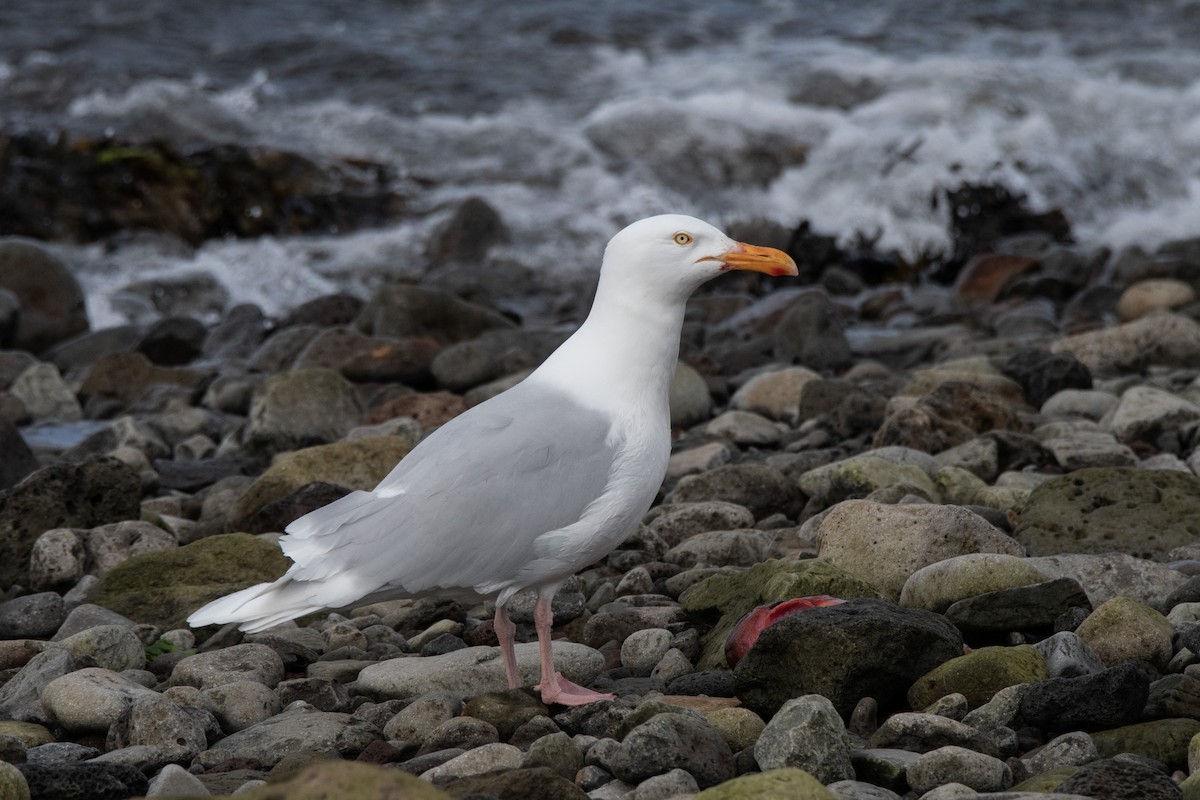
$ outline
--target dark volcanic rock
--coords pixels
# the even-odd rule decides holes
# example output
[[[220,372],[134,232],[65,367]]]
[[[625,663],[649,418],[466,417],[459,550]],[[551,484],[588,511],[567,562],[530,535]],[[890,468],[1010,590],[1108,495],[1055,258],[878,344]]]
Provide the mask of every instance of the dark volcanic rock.
[[[14,425],[0,416],[0,453],[4,454],[0,461],[0,491],[14,486],[37,469],[40,464]]]
[[[155,364],[170,366],[187,364],[201,354],[207,333],[207,327],[195,318],[180,316],[172,316],[158,321],[151,326],[137,346],[137,350],[146,356]]]
[[[882,600],[855,600],[835,606],[812,609],[792,615],[765,629],[735,670],[737,694],[750,709],[769,719],[787,699],[813,693],[828,697],[843,716],[848,716],[862,697],[873,697],[885,708],[900,706],[912,682],[938,665],[962,654],[962,635],[941,616],[923,610],[903,608]]]
[[[1140,718],[1148,697],[1152,675],[1148,668],[1129,663],[1124,663],[1097,673],[1072,677],[1049,678],[1032,685],[1021,698],[1019,715],[1027,724],[1047,730],[1062,731],[1079,730],[1095,730],[1119,726],[1135,722]]]
[[[718,500],[745,506],[759,519],[774,513],[781,513],[794,520],[803,508],[806,498],[797,485],[777,470],[764,464],[744,463],[724,466],[696,475],[682,478],[669,498],[669,502],[679,503]]]
[[[52,765],[23,764],[18,766],[29,785],[31,797],[59,800],[123,800],[130,797],[145,795],[148,787],[148,780],[137,767],[115,763],[66,763]]]
[[[93,457],[77,465],[61,463],[38,470],[12,489],[0,494],[0,586],[29,585],[28,566],[33,543],[46,530],[63,527],[90,528],[113,522],[140,518],[141,479],[133,468],[112,457]]]
[[[293,521],[348,494],[351,490],[322,481],[315,481],[299,488],[281,499],[268,503],[257,511],[254,524],[247,526],[250,533],[281,532]]]
[[[850,347],[845,335],[844,326],[836,306],[822,293],[810,292],[800,295],[783,316],[774,330],[774,355],[777,360],[787,363],[798,363],[816,370],[841,370],[852,362]]]
[[[320,164],[293,153],[227,144],[186,153],[162,143],[135,143],[112,140],[70,141],[63,137],[52,140],[37,134],[0,135],[0,234],[19,234],[41,239],[91,241],[122,231],[151,230],[166,232],[194,245],[212,237],[344,231],[385,222],[401,212],[405,201],[389,187],[386,168],[365,162]]]
[[[957,601],[949,607],[945,613],[948,620],[963,631],[1020,631],[1052,627],[1058,616],[1073,607],[1090,608],[1090,603],[1082,586],[1072,578],[1061,578],[1037,584],[994,591]]]
[[[1093,382],[1090,370],[1070,353],[1053,353],[1035,348],[1025,348],[1017,351],[1003,361],[999,366],[1001,372],[1021,385],[1027,401],[1038,409],[1050,396],[1064,389],[1092,389]]]
[[[1184,793],[1168,775],[1148,764],[1139,763],[1131,759],[1114,758],[1092,762],[1081,767],[1055,789],[1055,793],[1080,795],[1107,800],[1182,800]]]

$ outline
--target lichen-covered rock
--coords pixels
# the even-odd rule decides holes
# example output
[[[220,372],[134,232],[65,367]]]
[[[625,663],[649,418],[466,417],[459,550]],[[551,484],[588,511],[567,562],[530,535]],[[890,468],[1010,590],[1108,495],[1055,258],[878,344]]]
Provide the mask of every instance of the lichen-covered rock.
[[[209,601],[254,584],[275,580],[292,564],[273,543],[245,534],[229,534],[206,537],[183,547],[140,555],[123,562],[99,580],[93,601],[138,622],[153,624],[166,630],[185,627],[188,615]]]
[[[905,582],[918,569],[954,556],[984,552],[1023,556],[1025,551],[1018,543],[978,515],[963,507],[928,504],[886,505],[867,500],[847,500],[830,509],[821,523],[818,534],[818,557],[877,587],[889,599],[898,600]]]
[[[984,647],[946,661],[920,677],[908,691],[908,700],[913,708],[924,708],[948,694],[957,693],[965,696],[971,709],[987,703],[1000,689],[1022,683],[1034,683],[1049,677],[1042,655],[1033,646],[1023,645],[1014,647]]]
[[[355,756],[381,735],[375,726],[344,713],[319,711],[303,707],[284,712],[222,739],[199,755],[199,761],[206,767],[218,765],[237,757],[254,759],[265,766],[272,766],[288,755],[304,751],[324,752],[331,749],[346,756]]]
[[[783,768],[743,775],[706,790],[695,796],[695,800],[838,800],[839,795],[834,794],[812,775],[799,768]]]
[[[918,569],[905,581],[899,600],[901,605],[925,609],[936,612],[943,612],[956,601],[995,590],[1031,585],[1042,581],[1044,576],[1025,559],[1011,555],[995,553],[972,553],[949,558]]]
[[[764,464],[749,462],[723,466],[704,473],[682,477],[667,499],[671,503],[719,500],[745,506],[759,519],[774,513],[782,513],[793,518],[803,509],[804,493],[779,471]]]
[[[763,770],[791,767],[801,768],[825,784],[854,777],[854,771],[851,764],[849,736],[837,711],[827,698],[817,693],[789,699],[771,718],[754,746],[754,759]]]
[[[1097,607],[1075,631],[1106,664],[1110,666],[1127,661],[1145,661],[1163,669],[1173,654],[1172,642],[1173,628],[1168,620],[1152,608],[1132,598],[1118,596]]]
[[[372,490],[415,445],[413,438],[406,436],[383,436],[315,446],[280,455],[240,496],[231,510],[226,528],[230,532],[245,530],[255,525],[259,512],[270,503],[281,500],[302,487],[318,481],[349,489]]]

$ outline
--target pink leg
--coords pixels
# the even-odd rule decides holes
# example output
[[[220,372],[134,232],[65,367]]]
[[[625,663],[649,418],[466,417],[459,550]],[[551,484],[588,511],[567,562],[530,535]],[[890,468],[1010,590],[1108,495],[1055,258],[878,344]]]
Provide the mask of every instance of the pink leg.
[[[510,689],[519,688],[521,684],[517,669],[514,648],[514,642],[516,626],[509,618],[503,606],[499,606],[496,610],[494,625],[499,641],[503,661]]]
[[[540,690],[542,701],[547,704],[583,705],[601,700],[614,700],[615,696],[611,694],[599,693],[573,683],[556,671],[553,662],[551,642],[551,632],[553,617],[551,606],[552,595],[540,594],[535,605],[535,623],[541,659],[541,669],[542,681],[534,688]]]

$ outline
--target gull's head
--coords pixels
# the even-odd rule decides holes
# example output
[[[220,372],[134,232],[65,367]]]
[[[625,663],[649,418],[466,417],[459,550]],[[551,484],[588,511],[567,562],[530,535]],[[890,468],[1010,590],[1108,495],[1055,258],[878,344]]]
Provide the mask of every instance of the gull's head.
[[[702,284],[728,270],[749,270],[777,276],[798,274],[794,261],[781,250],[738,242],[704,221],[686,215],[661,215],[642,219],[628,226],[613,237],[606,248],[602,270],[602,281],[616,281],[639,293],[659,295],[670,301],[683,301]]]

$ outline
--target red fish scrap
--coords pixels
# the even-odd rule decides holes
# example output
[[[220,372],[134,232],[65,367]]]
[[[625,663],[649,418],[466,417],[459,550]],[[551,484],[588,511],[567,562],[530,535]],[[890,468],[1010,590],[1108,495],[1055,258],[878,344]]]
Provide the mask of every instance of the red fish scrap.
[[[825,607],[841,604],[844,600],[826,595],[818,595],[791,599],[760,606],[747,613],[736,625],[726,641],[725,654],[728,665],[732,668],[740,661],[756,642],[760,634],[768,627],[795,613],[819,607]]]

